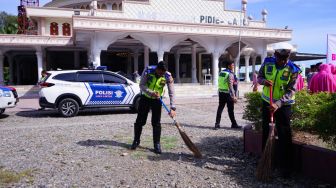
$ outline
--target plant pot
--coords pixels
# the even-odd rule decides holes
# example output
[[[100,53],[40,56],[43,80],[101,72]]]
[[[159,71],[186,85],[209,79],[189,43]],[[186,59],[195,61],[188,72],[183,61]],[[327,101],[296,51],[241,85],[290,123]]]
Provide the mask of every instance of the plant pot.
[[[304,145],[302,148],[302,159],[301,157],[302,164],[302,168],[303,174],[307,177],[315,178],[332,184],[336,186],[336,151],[334,151],[319,147],[310,145]]]
[[[253,130],[251,125],[249,125],[244,127],[244,152],[252,154],[257,156],[261,156],[262,152],[262,132],[260,131]]]

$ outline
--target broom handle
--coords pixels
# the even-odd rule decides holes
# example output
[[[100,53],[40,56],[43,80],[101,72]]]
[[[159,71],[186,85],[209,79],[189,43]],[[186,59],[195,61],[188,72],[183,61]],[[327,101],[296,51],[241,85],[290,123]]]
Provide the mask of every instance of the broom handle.
[[[159,99],[162,105],[169,114],[170,112],[170,111],[166,105],[163,101],[161,97]],[[175,117],[171,117],[174,121],[175,122],[176,122]]]
[[[270,112],[270,116],[271,126],[272,131],[271,132],[271,136],[274,136],[274,124],[273,126],[274,120],[273,118],[274,112]],[[270,106],[274,105],[273,104],[273,86],[274,85],[270,86]]]
[[[162,105],[169,114],[170,112],[170,111],[166,105],[163,101],[161,97],[159,98],[161,103],[162,103]]]

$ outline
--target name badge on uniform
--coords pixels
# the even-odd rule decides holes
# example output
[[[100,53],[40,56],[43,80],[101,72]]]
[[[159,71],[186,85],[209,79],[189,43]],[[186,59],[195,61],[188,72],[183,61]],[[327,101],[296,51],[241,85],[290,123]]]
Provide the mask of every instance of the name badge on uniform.
[[[164,87],[166,83],[166,81],[165,80],[161,80],[160,82],[160,86]]]
[[[271,75],[273,71],[273,66],[267,66],[266,73],[266,74],[270,74]]]
[[[281,77],[281,81],[282,80],[288,81],[289,79],[289,71],[284,71]]]

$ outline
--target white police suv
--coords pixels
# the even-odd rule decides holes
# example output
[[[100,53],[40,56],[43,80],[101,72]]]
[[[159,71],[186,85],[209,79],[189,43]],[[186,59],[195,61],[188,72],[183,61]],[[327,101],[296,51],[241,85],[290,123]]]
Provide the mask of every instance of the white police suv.
[[[0,86],[0,114],[4,113],[6,108],[11,108],[15,107],[18,101],[19,101],[17,93],[15,88],[12,87]]]
[[[67,71],[47,71],[47,77],[39,84],[41,88],[39,95],[39,103],[41,107],[48,108],[56,108],[62,117],[72,117],[77,115],[79,109],[95,107],[130,107],[133,111],[137,111],[140,98],[140,89],[138,84],[116,73],[102,70],[69,70]]]

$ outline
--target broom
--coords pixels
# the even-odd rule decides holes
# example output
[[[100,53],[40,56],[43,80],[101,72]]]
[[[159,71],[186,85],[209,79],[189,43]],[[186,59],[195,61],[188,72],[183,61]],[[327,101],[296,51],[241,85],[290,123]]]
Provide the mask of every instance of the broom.
[[[173,121],[174,119],[174,124],[177,128],[179,132],[180,136],[181,136],[185,144],[186,144],[190,151],[192,151],[192,152],[196,158],[202,158],[202,154],[201,153],[198,149],[190,139],[186,133],[184,132],[179,124],[176,120],[175,117],[172,117]],[[160,100],[163,106],[168,113],[170,113],[170,110],[168,108],[162,100],[160,97]]]
[[[270,121],[271,125],[270,126],[271,130],[267,140],[265,148],[262,156],[257,167],[256,174],[256,178],[261,181],[266,181],[270,180],[272,171],[272,163],[274,152],[275,142],[274,129],[273,112],[271,112],[270,115]],[[270,86],[270,106],[272,106],[273,102],[273,97],[272,86]]]

